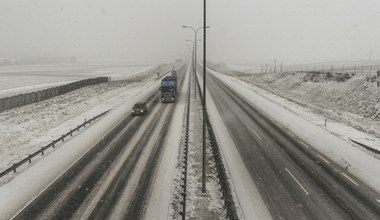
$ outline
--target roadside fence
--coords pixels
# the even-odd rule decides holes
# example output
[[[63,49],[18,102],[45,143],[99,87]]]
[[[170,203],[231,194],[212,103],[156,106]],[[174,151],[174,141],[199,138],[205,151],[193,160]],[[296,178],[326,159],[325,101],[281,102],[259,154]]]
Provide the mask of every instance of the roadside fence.
[[[108,77],[100,77],[94,78],[86,79],[70,83],[63,85],[42,90],[29,93],[21,94],[13,96],[2,98],[0,100],[0,112],[6,110],[25,105],[34,103],[48,99],[57,96],[73,91],[86,86],[97,84],[101,83],[108,82]]]
[[[54,140],[50,143],[32,154],[30,154],[25,158],[22,160],[18,162],[13,164],[12,166],[5,170],[0,173],[0,178],[6,175],[11,172],[16,172],[16,169],[27,162],[31,163],[33,158],[39,155],[39,154],[44,155],[44,153],[47,149],[56,147],[54,146],[61,141],[64,142],[65,138],[69,137],[67,136],[72,136],[74,132],[78,131],[79,133],[80,128],[85,127],[100,117],[101,117],[110,111],[111,110],[108,110],[84,122],[60,137]]]

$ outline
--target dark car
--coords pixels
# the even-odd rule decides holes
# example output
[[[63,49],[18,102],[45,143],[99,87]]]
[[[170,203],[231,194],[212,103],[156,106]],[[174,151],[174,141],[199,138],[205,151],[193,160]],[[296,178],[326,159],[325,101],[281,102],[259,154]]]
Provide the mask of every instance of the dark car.
[[[147,107],[145,102],[139,102],[135,104],[132,109],[132,115],[145,115],[147,112]]]

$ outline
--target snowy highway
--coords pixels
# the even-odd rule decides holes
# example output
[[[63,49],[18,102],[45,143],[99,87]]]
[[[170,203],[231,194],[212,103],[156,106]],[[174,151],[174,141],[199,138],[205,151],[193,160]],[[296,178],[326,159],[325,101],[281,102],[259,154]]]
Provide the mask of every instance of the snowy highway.
[[[240,95],[236,91],[219,80],[212,73],[208,80],[208,89],[217,108],[235,144],[246,167],[269,211],[274,219],[308,219],[312,218],[321,219],[331,218],[336,219],[376,219],[379,215],[380,205],[375,199],[380,197],[378,193],[334,163],[305,143],[282,126],[275,122]]]
[[[70,0],[26,1],[2,0],[0,10],[0,74],[0,220],[88,220],[119,219],[150,220],[380,220],[380,40],[380,0],[344,1],[314,0],[262,1],[119,1]]]
[[[180,166],[184,129],[185,108],[188,104],[186,97],[190,98],[190,154],[194,157],[190,163],[186,214],[187,218],[210,216],[215,212],[219,219],[225,216],[219,181],[210,179],[216,178],[213,170],[212,153],[209,153],[207,191],[208,196],[199,196],[199,163],[195,154],[200,154],[201,138],[201,104],[199,95],[195,99],[191,74],[191,65],[180,64],[177,68],[180,83],[178,100],[172,104],[160,103],[158,90],[161,77],[156,76],[156,71],[144,71],[141,76],[149,79],[145,85],[133,89],[135,97],[116,96],[107,102],[123,101],[102,119],[58,148],[19,173],[15,173],[15,178],[0,188],[0,196],[5,199],[0,200],[0,219],[177,219],[181,216],[178,212],[178,198],[181,193],[176,184],[182,181],[178,173],[182,173]],[[380,214],[379,201],[377,160],[361,152],[353,151],[352,147],[328,132],[320,132],[318,127],[298,117],[289,116],[290,112],[281,108],[278,101],[272,103],[269,93],[263,96],[257,88],[254,92],[245,89],[246,85],[240,81],[208,69],[207,88],[207,110],[224,158],[239,219],[376,219]],[[56,103],[74,108],[82,103],[69,97],[77,95],[73,93],[11,111],[24,112],[36,107],[43,113],[53,111],[44,106]],[[101,98],[103,90],[112,89],[114,94],[125,89],[121,83],[112,83],[78,91],[79,96],[89,101],[90,97]],[[138,101],[146,101],[148,105],[148,115],[133,117],[130,113],[131,106]],[[342,166],[340,157],[353,167]],[[98,104],[93,107],[98,111],[104,106]],[[198,71],[198,80],[202,85],[202,77]],[[9,111],[2,114],[7,116],[13,112]],[[19,113],[21,122],[24,114]],[[27,183],[34,181],[26,187]]]
[[[97,144],[27,206],[14,217],[14,219],[65,219],[69,218],[80,219],[140,219],[144,214],[155,175],[156,169],[165,148],[163,144],[168,132],[168,128],[176,104],[160,104],[158,93],[154,92],[147,99],[149,111],[147,115],[135,117],[129,114],[105,136],[99,140]],[[180,86],[186,69],[183,65],[179,70]]]

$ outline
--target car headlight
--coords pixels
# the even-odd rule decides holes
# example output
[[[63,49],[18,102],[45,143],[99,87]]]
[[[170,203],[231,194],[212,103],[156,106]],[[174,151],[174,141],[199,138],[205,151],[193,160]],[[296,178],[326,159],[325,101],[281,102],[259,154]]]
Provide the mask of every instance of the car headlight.
[[[143,110],[139,111],[142,113],[143,113]]]

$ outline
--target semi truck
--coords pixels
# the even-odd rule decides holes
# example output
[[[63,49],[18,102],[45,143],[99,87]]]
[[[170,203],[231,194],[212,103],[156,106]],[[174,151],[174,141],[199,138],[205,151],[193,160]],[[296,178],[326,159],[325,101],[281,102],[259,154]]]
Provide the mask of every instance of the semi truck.
[[[170,75],[172,76],[167,76],[162,79],[161,84],[160,90],[161,94],[161,102],[164,103],[170,102],[174,102],[176,101],[177,89],[177,76],[175,75]]]

